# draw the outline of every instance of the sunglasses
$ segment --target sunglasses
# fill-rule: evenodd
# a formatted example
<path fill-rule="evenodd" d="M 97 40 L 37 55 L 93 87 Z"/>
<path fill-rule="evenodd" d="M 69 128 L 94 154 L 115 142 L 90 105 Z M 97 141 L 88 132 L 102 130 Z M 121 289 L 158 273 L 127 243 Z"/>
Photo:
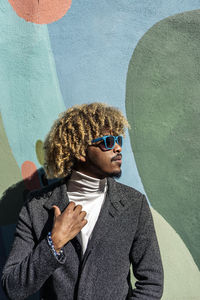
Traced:
<path fill-rule="evenodd" d="M 98 146 L 103 150 L 110 150 L 114 148 L 116 142 L 120 147 L 122 147 L 123 141 L 123 137 L 121 136 L 117 136 L 107 135 L 109 136 L 104 136 L 99 138 L 93 139 L 92 142 L 93 143 L 100 141 L 102 141 L 102 143 L 99 143 Z"/>

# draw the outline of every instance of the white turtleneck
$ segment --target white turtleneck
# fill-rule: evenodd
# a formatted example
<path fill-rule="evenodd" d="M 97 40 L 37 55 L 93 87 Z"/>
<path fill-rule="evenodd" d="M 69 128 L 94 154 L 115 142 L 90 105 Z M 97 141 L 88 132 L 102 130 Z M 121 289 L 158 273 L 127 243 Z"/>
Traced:
<path fill-rule="evenodd" d="M 88 242 L 91 237 L 93 230 L 99 215 L 101 209 L 104 202 L 107 189 L 107 182 L 106 178 L 104 179 L 100 179 L 94 178 L 74 170 L 73 171 L 70 180 L 68 181 L 67 192 L 70 201 L 74 201 L 76 205 L 82 205 L 83 209 L 87 213 L 86 218 L 88 222 L 82 229 L 81 231 L 82 249 L 84 254 L 87 247 Z"/>

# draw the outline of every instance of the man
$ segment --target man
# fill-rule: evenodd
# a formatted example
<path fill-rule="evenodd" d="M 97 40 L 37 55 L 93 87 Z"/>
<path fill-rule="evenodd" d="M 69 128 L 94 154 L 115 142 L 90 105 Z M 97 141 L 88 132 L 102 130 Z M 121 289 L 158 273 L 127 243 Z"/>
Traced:
<path fill-rule="evenodd" d="M 11 252 L 3 271 L 2 282 L 5 290 L 10 299 L 23 299 L 39 290 L 41 299 L 80 300 L 123 300 L 128 299 L 153 300 L 162 298 L 163 274 L 159 250 L 151 214 L 144 195 L 132 188 L 116 182 L 112 177 L 119 177 L 121 173 L 122 154 L 121 154 L 123 138 L 128 122 L 119 110 L 101 103 L 92 103 L 73 107 L 64 112 L 53 126 L 45 142 L 45 165 L 46 173 L 49 178 L 62 178 L 60 181 L 39 191 L 32 192 L 27 202 L 21 211 Z M 130 264 L 137 280 L 135 286 L 131 287 L 130 276 Z"/>

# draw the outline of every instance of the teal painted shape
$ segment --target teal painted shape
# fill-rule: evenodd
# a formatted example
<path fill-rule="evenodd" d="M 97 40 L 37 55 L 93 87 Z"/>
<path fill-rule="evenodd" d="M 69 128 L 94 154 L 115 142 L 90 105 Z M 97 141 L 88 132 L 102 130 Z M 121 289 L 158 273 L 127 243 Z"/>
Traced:
<path fill-rule="evenodd" d="M 126 110 L 128 119 L 132 127 L 130 134 L 132 147 L 140 176 L 149 199 L 154 208 L 166 219 L 182 238 L 196 262 L 200 267 L 200 233 L 199 229 L 200 219 L 200 203 L 199 199 L 200 189 L 200 173 L 199 169 L 200 163 L 200 140 L 199 136 L 200 130 L 200 51 L 200 41 L 199 37 L 200 27 L 200 11 L 193 11 L 170 17 L 153 26 L 142 38 L 136 48 L 131 59 L 127 76 Z"/>
<path fill-rule="evenodd" d="M 10 5 L 7 0 L 1 0 L 0 7 L 1 34 L 0 37 L 0 97 L 1 101 L 0 106 L 4 127 L 8 138 L 9 143 L 19 167 L 24 161 L 29 160 L 33 162 L 39 167 L 40 165 L 38 162 L 35 151 L 35 144 L 37 140 L 43 140 L 48 131 L 60 112 L 65 110 L 65 106 L 61 95 L 53 57 L 49 40 L 47 26 L 29 23 L 18 17 Z"/>

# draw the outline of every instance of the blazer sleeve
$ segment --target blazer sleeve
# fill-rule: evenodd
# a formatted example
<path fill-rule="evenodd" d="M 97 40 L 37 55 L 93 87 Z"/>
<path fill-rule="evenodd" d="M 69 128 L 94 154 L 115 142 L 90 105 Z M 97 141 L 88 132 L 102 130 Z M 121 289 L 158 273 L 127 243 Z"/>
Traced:
<path fill-rule="evenodd" d="M 37 244 L 35 238 L 34 233 L 31 222 L 30 213 L 26 204 L 22 209 L 19 216 L 18 223 L 16 229 L 14 241 L 11 252 L 5 265 L 3 270 L 2 281 L 2 285 L 9 299 L 18 299 L 18 300 L 27 298 L 28 296 L 37 292 L 52 273 L 65 261 L 65 256 L 62 261 L 57 260 L 48 244 L 46 237 Z"/>
<path fill-rule="evenodd" d="M 137 231 L 134 239 L 131 251 L 130 256 L 131 261 L 134 275 L 137 280 L 135 284 L 135 288 L 132 290 L 132 294 L 129 299 L 131 300 L 135 299 L 142 300 L 157 300 L 161 298 L 163 291 L 163 270 L 160 253 L 151 212 L 145 196 L 143 196 L 140 214 Z"/>

